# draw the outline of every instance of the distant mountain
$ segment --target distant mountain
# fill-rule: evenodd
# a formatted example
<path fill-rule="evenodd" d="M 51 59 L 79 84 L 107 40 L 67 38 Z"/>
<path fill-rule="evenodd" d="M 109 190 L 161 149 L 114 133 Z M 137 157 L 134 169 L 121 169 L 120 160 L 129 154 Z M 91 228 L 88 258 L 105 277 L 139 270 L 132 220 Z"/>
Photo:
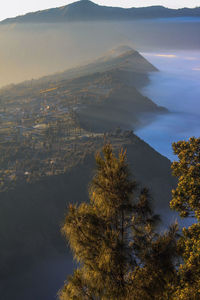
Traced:
<path fill-rule="evenodd" d="M 83 0 L 61 7 L 44 10 L 31 13 L 13 18 L 8 18 L 1 22 L 2 24 L 17 23 L 41 23 L 64 22 L 82 21 L 119 20 L 129 20 L 140 19 L 159 18 L 186 17 L 200 17 L 200 7 L 192 9 L 187 8 L 179 9 L 172 9 L 166 8 L 162 6 L 154 6 L 138 8 L 134 8 L 126 9 L 117 7 L 113 7 L 101 6 L 94 3 L 88 0 Z"/>

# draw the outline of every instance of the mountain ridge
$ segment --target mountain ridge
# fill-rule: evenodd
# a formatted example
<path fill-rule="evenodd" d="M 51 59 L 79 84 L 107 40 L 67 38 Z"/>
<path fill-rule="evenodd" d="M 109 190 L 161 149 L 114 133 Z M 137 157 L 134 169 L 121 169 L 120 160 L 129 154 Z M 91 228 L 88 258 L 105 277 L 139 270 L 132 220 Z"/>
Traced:
<path fill-rule="evenodd" d="M 138 73 L 143 73 L 157 71 L 159 70 L 154 66 L 147 60 L 137 51 L 130 47 L 126 45 L 122 45 L 112 49 L 101 56 L 84 64 L 58 72 L 47 75 L 34 79 L 15 84 L 14 86 L 18 86 L 31 82 L 31 84 L 37 84 L 38 81 L 42 81 L 44 82 L 48 80 L 53 80 L 53 82 L 56 77 L 56 80 L 71 80 L 96 73 L 108 72 L 118 70 L 123 70 L 128 64 L 128 69 Z M 7 86 L 0 88 L 0 91 L 9 89 L 12 84 Z"/>
<path fill-rule="evenodd" d="M 88 186 L 94 174 L 95 162 L 94 156 L 96 152 L 101 150 L 105 142 L 110 142 L 117 154 L 122 147 L 127 150 L 127 159 L 135 179 L 140 183 L 140 187 L 147 186 L 152 194 L 153 204 L 159 213 L 169 212 L 169 218 L 174 217 L 170 214 L 168 203 L 171 196 L 171 191 L 176 185 L 176 180 L 172 177 L 170 169 L 170 161 L 164 157 L 133 133 L 133 124 L 139 121 L 139 112 L 159 113 L 166 112 L 137 91 L 138 80 L 144 83 L 148 76 L 148 71 L 157 71 L 154 67 L 136 51 L 127 46 L 121 46 L 110 51 L 93 63 L 81 68 L 57 75 L 48 76 L 42 80 L 28 81 L 0 91 L 2 125 L 0 149 L 1 178 L 3 183 L 0 187 L 0 225 L 0 276 L 1 280 L 0 289 L 1 299 L 40 300 L 54 299 L 57 292 L 66 277 L 73 269 L 72 258 L 60 233 L 60 226 L 63 221 L 67 206 L 71 203 L 80 203 L 88 199 Z M 59 271 L 66 266 L 66 273 L 62 275 Z M 120 129 L 121 125 L 129 130 Z M 94 115 L 98 110 L 98 119 Z"/>
<path fill-rule="evenodd" d="M 144 122 L 145 118 L 141 118 L 143 121 L 140 120 L 140 115 L 144 113 L 154 114 L 167 113 L 168 111 L 162 107 L 158 106 L 149 99 L 141 94 L 138 89 L 141 87 L 141 82 L 144 83 L 148 82 L 148 73 L 157 71 L 157 69 L 137 51 L 127 46 L 121 46 L 113 49 L 91 63 L 60 73 L 53 74 L 36 80 L 27 81 L 20 84 L 8 86 L 0 90 L 0 97 L 8 104 L 7 99 L 14 99 L 23 103 L 24 99 L 29 99 L 29 106 L 34 105 L 36 98 L 37 102 L 44 101 L 53 101 L 55 106 L 56 101 L 64 101 L 61 110 L 68 100 L 72 105 L 71 109 L 76 106 L 76 118 L 83 129 L 87 131 L 102 132 L 115 129 L 116 127 L 127 128 L 134 128 Z"/>
<path fill-rule="evenodd" d="M 68 5 L 54 8 L 32 12 L 12 18 L 8 18 L 0 22 L 0 24 L 23 23 L 55 23 L 81 21 L 89 21 L 122 20 L 147 19 L 161 18 L 184 17 L 200 17 L 200 7 L 192 8 L 173 9 L 167 8 L 163 6 L 151 6 L 147 7 L 131 8 L 127 8 L 104 6 L 99 5 L 88 0 L 80 0 L 72 3 Z"/>

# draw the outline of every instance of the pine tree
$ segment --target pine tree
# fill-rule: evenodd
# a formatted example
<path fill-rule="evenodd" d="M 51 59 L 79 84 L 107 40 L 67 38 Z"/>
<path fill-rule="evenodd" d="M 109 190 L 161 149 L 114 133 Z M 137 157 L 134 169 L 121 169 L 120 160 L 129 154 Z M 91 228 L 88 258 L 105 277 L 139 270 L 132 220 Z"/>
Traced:
<path fill-rule="evenodd" d="M 171 207 L 179 212 L 181 217 L 195 217 L 200 221 L 200 138 L 190 138 L 188 142 L 186 141 L 180 141 L 176 143 L 173 143 L 174 154 L 178 155 L 179 161 L 172 164 L 173 175 L 179 178 L 177 189 L 172 191 L 172 200 L 170 204 Z"/>
<path fill-rule="evenodd" d="M 178 184 L 177 189 L 173 191 L 173 198 L 170 204 L 172 208 L 177 210 L 180 214 L 181 217 L 193 217 L 196 222 L 188 228 L 183 228 L 183 235 L 179 241 L 179 252 L 183 259 L 183 263 L 179 269 L 179 282 L 173 299 L 187 299 L 196 300 L 200 299 L 200 138 L 190 138 L 188 142 L 182 141 L 173 144 L 174 153 L 178 155 L 179 161 L 172 164 L 173 174 L 178 177 Z"/>
<path fill-rule="evenodd" d="M 79 264 L 79 266 L 72 276 L 68 278 L 67 282 L 59 293 L 59 300 L 74 299 L 83 300 L 96 299 L 106 300 L 123 299 L 169 299 L 169 294 L 171 290 L 171 285 L 175 277 L 175 270 L 174 263 L 176 244 L 176 234 L 177 230 L 176 226 L 172 227 L 169 231 L 162 235 L 155 232 L 156 226 L 159 220 L 158 216 L 154 215 L 150 205 L 150 197 L 147 189 L 143 189 L 139 194 L 137 191 L 137 184 L 131 178 L 126 161 L 126 152 L 121 151 L 117 158 L 114 154 L 111 145 L 104 145 L 103 152 L 103 159 L 99 152 L 96 157 L 97 171 L 92 181 L 89 189 L 90 199 L 90 204 L 84 203 L 78 206 L 76 205 L 70 205 L 62 231 L 68 240 L 75 258 Z"/>
<path fill-rule="evenodd" d="M 132 274 L 132 286 L 130 299 L 138 300 L 147 299 L 157 299 L 161 300 L 170 299 L 173 293 L 173 288 L 177 277 L 175 268 L 178 257 L 177 251 L 178 225 L 177 223 L 171 225 L 168 231 L 166 230 L 164 234 L 156 232 L 157 225 L 160 220 L 159 215 L 154 215 L 150 203 L 151 198 L 147 189 L 145 188 L 140 192 L 139 202 L 135 205 L 136 210 L 135 210 L 132 222 L 133 234 L 133 247 L 134 253 L 137 258 L 138 263 L 137 267 Z"/>

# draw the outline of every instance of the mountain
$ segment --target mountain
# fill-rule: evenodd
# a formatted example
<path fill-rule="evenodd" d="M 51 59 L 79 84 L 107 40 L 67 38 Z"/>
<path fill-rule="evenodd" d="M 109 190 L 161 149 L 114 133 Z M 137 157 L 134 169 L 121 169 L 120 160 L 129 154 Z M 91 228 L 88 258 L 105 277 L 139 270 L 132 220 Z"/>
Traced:
<path fill-rule="evenodd" d="M 4 88 L 0 90 L 0 95 L 2 103 L 6 103 L 7 108 L 11 111 L 19 110 L 23 111 L 25 105 L 27 110 L 33 114 L 38 114 L 38 107 L 34 108 L 37 102 L 41 107 L 39 114 L 42 117 L 44 102 L 49 102 L 50 106 L 59 106 L 60 111 L 67 110 L 75 110 L 80 125 L 84 130 L 96 132 L 103 132 L 120 127 L 124 129 L 135 128 L 144 122 L 148 122 L 148 118 L 152 115 L 168 112 L 165 108 L 157 106 L 154 102 L 140 93 L 138 89 L 141 85 L 148 81 L 148 73 L 158 70 L 150 63 L 138 52 L 127 46 L 121 46 L 110 51 L 103 56 L 83 66 L 60 73 L 47 76 L 37 80 L 28 81 L 14 86 L 10 88 Z M 57 110 L 50 113 L 51 117 L 57 118 Z M 45 122 L 48 123 L 48 117 Z"/>
<path fill-rule="evenodd" d="M 141 186 L 148 186 L 153 196 L 153 204 L 159 213 L 165 214 L 165 225 L 172 216 L 168 205 L 171 195 L 171 190 L 176 186 L 176 180 L 171 176 L 170 161 L 161 155 L 134 134 L 132 128 L 138 124 L 141 113 L 161 113 L 167 111 L 159 106 L 139 92 L 138 87 L 148 81 L 148 73 L 158 70 L 136 51 L 129 47 L 123 45 L 110 51 L 101 57 L 83 66 L 60 73 L 0 89 L 1 111 L 0 176 L 1 180 L 0 193 L 0 289 L 1 299 L 40 300 L 53 300 L 58 290 L 62 286 L 67 274 L 71 273 L 73 267 L 72 258 L 60 233 L 60 227 L 64 217 L 66 208 L 70 202 L 79 203 L 88 199 L 88 186 L 94 173 L 95 163 L 94 156 L 96 152 L 100 151 L 106 140 L 111 143 L 117 153 L 122 147 L 127 150 L 127 157 L 132 173 Z M 116 128 L 120 125 L 123 130 Z"/>
<path fill-rule="evenodd" d="M 46 76 L 38 80 L 43 82 L 51 80 L 55 81 L 62 80 L 67 80 L 76 78 L 96 73 L 100 73 L 110 71 L 117 70 L 122 72 L 124 70 L 132 72 L 139 74 L 145 74 L 151 72 L 158 71 L 155 66 L 154 66 L 147 60 L 137 51 L 126 45 L 122 45 L 113 49 L 112 49 L 97 59 L 81 66 L 75 67 L 77 68 L 67 69 L 66 71 L 47 76 Z M 37 83 L 37 80 L 34 82 Z"/>
<path fill-rule="evenodd" d="M 8 18 L 1 22 L 2 24 L 19 23 L 41 23 L 64 22 L 84 21 L 117 20 L 130 20 L 139 19 L 160 18 L 183 17 L 200 17 L 200 7 L 192 9 L 187 8 L 179 9 L 172 9 L 166 8 L 162 6 L 154 6 L 138 8 L 122 9 L 124 8 L 101 6 L 96 4 L 88 0 L 83 0 L 61 7 L 44 10 L 31 13 L 13 18 Z"/>

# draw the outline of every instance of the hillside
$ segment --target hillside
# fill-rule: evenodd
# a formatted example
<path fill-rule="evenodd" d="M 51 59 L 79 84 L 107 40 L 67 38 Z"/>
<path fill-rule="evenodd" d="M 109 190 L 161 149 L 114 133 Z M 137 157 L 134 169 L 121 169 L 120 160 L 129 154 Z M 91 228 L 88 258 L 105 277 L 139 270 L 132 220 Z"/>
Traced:
<path fill-rule="evenodd" d="M 81 66 L 76 67 L 71 69 L 67 69 L 66 71 L 58 73 L 43 77 L 38 80 L 32 80 L 31 84 L 35 87 L 40 87 L 40 84 L 46 84 L 51 81 L 51 84 L 55 84 L 63 80 L 70 80 L 93 74 L 119 70 L 121 74 L 123 70 L 124 71 L 128 71 L 137 75 L 142 74 L 143 76 L 149 72 L 158 71 L 156 68 L 137 51 L 128 46 L 120 46 L 113 49 L 106 53 L 102 56 L 95 60 Z M 121 77 L 121 80 L 124 80 L 124 73 Z M 30 81 L 26 83 L 30 85 Z M 22 84 L 22 87 L 25 88 L 26 87 Z M 19 89 L 21 85 L 18 85 Z"/>
<path fill-rule="evenodd" d="M 165 214 L 165 220 L 172 217 L 169 211 L 168 204 L 171 194 L 171 190 L 177 182 L 171 177 L 170 161 L 162 156 L 140 139 L 133 132 L 133 128 L 141 125 L 150 116 L 162 113 L 168 113 L 166 109 L 158 106 L 139 92 L 138 88 L 148 82 L 148 73 L 157 70 L 136 51 L 126 46 L 122 46 L 111 51 L 93 62 L 78 68 L 16 85 L 9 86 L 0 90 L 0 116 L 1 120 L 0 137 L 0 277 L 0 294 L 3 300 L 17 299 L 24 300 L 52 300 L 72 267 L 72 259 L 60 234 L 60 227 L 69 202 L 75 202 L 79 203 L 88 199 L 87 189 L 94 172 L 95 165 L 94 154 L 101 149 L 105 142 L 111 142 L 116 152 L 122 147 L 127 148 L 128 162 L 135 177 L 138 182 L 150 188 L 154 199 L 153 203 L 157 211 Z M 60 269 L 59 262 L 66 265 L 59 281 L 57 276 Z"/>
<path fill-rule="evenodd" d="M 116 20 L 127 20 L 157 18 L 186 17 L 200 17 L 200 8 L 188 9 L 189 8 L 179 9 L 170 9 L 160 6 L 154 6 L 139 8 L 134 8 L 126 9 L 113 7 L 101 6 L 94 3 L 88 0 L 83 0 L 72 3 L 66 6 L 44 10 L 27 14 L 23 16 L 19 16 L 15 18 L 10 18 L 3 21 L 2 24 L 19 23 L 42 23 L 65 22 L 83 21 Z"/>
<path fill-rule="evenodd" d="M 70 151 L 71 141 L 75 138 L 80 140 L 97 132 L 102 133 L 119 128 L 125 129 L 136 128 L 145 122 L 153 115 L 168 112 L 163 108 L 158 106 L 138 91 L 137 86 L 148 80 L 148 72 L 157 70 L 137 52 L 133 50 L 123 53 L 120 48 L 94 62 L 82 67 L 62 73 L 12 86 L 0 90 L 1 137 L 0 148 L 1 157 L 0 161 L 1 169 L 0 175 L 1 179 L 0 189 L 4 190 L 23 181 L 37 180 L 42 176 L 54 173 L 59 174 L 64 172 L 69 160 L 65 161 L 66 153 Z"/>
<path fill-rule="evenodd" d="M 49 260 L 49 263 L 55 261 L 59 264 L 59 258 L 67 262 L 70 258 L 68 251 L 66 254 L 66 245 L 60 234 L 60 225 L 64 217 L 64 212 L 70 202 L 74 202 L 79 203 L 88 199 L 87 188 L 93 174 L 95 166 L 94 153 L 101 148 L 105 140 L 111 142 L 115 150 L 119 151 L 121 147 L 127 148 L 128 161 L 135 178 L 141 183 L 141 187 L 145 185 L 149 187 L 154 198 L 153 202 L 158 211 L 163 213 L 167 222 L 169 210 L 168 206 L 168 202 L 171 196 L 171 190 L 175 185 L 175 181 L 171 176 L 170 165 L 170 161 L 159 154 L 136 136 L 130 132 L 115 132 L 108 134 L 88 137 L 83 140 L 75 139 L 71 145 L 70 157 L 68 169 L 64 174 L 47 176 L 34 183 L 24 183 L 9 191 L 1 193 L 0 208 L 0 212 L 1 216 L 0 221 L 0 263 L 1 267 L 0 272 L 1 283 L 0 288 L 0 294 L 4 296 L 3 300 L 17 299 L 24 300 L 28 298 L 30 300 L 49 300 L 54 299 L 56 292 L 62 285 L 63 280 L 70 271 L 72 266 L 70 261 L 63 271 L 58 271 L 64 273 L 63 277 L 60 282 L 57 282 L 57 269 L 56 265 L 49 267 L 48 271 L 35 275 L 34 270 L 34 266 L 38 266 L 39 270 L 44 270 L 43 261 Z M 50 276 L 52 279 L 52 285 L 50 289 L 49 285 Z M 29 274 L 25 279 L 25 274 Z"/>

